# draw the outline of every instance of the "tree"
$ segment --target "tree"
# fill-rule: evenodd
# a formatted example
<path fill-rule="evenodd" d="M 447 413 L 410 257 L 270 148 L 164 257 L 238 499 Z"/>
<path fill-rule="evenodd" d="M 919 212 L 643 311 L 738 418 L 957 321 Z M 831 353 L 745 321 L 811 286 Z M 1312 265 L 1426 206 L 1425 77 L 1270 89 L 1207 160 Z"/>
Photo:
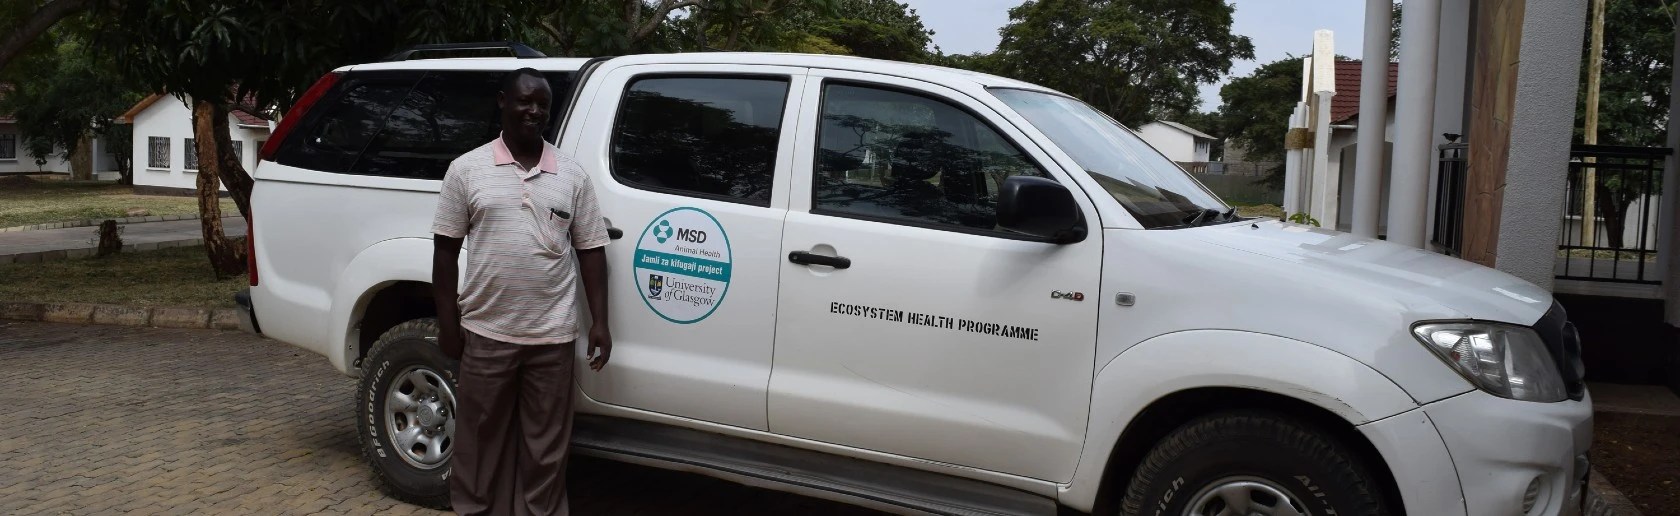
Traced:
<path fill-rule="evenodd" d="M 32 42 L 44 35 L 59 21 L 85 10 L 92 4 L 94 0 L 51 0 L 44 2 L 36 0 L 14 0 L 0 4 L 0 27 L 6 35 L 0 39 L 0 70 L 5 70 L 11 61 L 26 50 Z"/>
<path fill-rule="evenodd" d="M 1195 106 L 1197 85 L 1215 82 L 1230 70 L 1233 60 L 1253 58 L 1253 46 L 1249 38 L 1231 33 L 1233 6 L 1223 0 L 1033 0 L 1011 9 L 999 45 L 988 71 L 1044 85 L 1080 97 L 1123 123 L 1136 127 L 1167 113 L 1186 113 Z"/>
<path fill-rule="evenodd" d="M 1598 112 L 1597 143 L 1604 145 L 1660 147 L 1666 145 L 1671 68 L 1673 64 L 1674 17 L 1677 0 L 1613 0 L 1606 3 Z M 1610 247 L 1622 248 L 1627 208 L 1642 196 L 1660 191 L 1661 173 L 1642 174 L 1607 168 L 1598 172 L 1594 193 L 1597 216 L 1604 219 L 1604 237 Z M 1587 102 L 1587 74 L 1582 73 L 1576 119 L 1584 120 Z M 1582 70 L 1586 70 L 1590 58 L 1588 41 L 1582 40 Z M 1576 142 L 1585 140 L 1584 127 L 1576 127 Z"/>
<path fill-rule="evenodd" d="M 836 17 L 818 20 L 810 30 L 813 34 L 837 45 L 847 54 L 863 57 L 910 62 L 930 62 L 938 49 L 932 45 L 933 31 L 926 29 L 915 10 L 894 0 L 840 0 Z"/>
<path fill-rule="evenodd" d="M 1289 57 L 1260 66 L 1248 76 L 1233 79 L 1221 89 L 1221 112 L 1220 136 L 1227 138 L 1228 145 L 1240 145 L 1246 150 L 1249 161 L 1283 161 L 1285 151 L 1284 144 L 1289 118 L 1301 94 L 1302 58 Z M 1276 188 L 1282 186 L 1283 179 L 1280 167 L 1274 167 L 1263 176 L 1262 183 Z"/>
<path fill-rule="evenodd" d="M 0 75 L 0 80 L 12 85 L 12 89 L 0 103 L 0 112 L 12 112 L 22 133 L 33 148 L 60 149 L 64 158 L 74 160 L 91 136 L 96 136 L 107 142 L 122 138 L 121 147 L 106 147 L 114 152 L 132 146 L 123 134 L 117 134 L 114 118 L 144 96 L 123 81 L 119 74 L 113 73 L 117 67 L 108 54 L 89 51 L 78 30 L 62 26 L 54 31 L 62 33 L 41 38 L 43 51 L 27 54 L 15 61 L 23 65 Z M 123 166 L 121 184 L 132 184 L 132 170 Z"/>
<path fill-rule="evenodd" d="M 564 3 L 491 0 L 476 2 L 438 2 L 423 0 L 244 2 L 229 0 L 133 0 L 117 4 L 96 4 L 91 12 L 97 52 L 120 55 L 121 72 L 151 91 L 162 91 L 192 101 L 200 167 L 199 195 L 205 244 L 218 277 L 229 277 L 244 272 L 243 248 L 227 240 L 221 230 L 216 193 L 217 183 L 223 183 L 243 216 L 249 219 L 251 178 L 234 156 L 226 121 L 230 104 L 249 99 L 255 106 L 273 106 L 282 113 L 301 92 L 327 71 L 343 65 L 376 61 L 395 50 L 420 43 L 503 39 L 526 28 L 513 25 Z M 678 2 L 663 0 L 661 6 Z"/>

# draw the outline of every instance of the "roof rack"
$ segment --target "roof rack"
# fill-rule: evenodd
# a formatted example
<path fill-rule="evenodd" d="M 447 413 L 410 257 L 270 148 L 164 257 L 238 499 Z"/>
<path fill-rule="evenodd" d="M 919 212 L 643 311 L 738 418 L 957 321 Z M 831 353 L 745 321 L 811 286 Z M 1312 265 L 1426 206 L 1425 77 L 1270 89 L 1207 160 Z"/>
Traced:
<path fill-rule="evenodd" d="M 383 61 L 402 61 L 412 59 L 416 53 L 464 50 L 507 49 L 513 57 L 522 58 L 543 58 L 548 56 L 522 43 L 510 41 L 492 42 L 456 43 L 428 44 L 416 45 L 387 56 Z"/>

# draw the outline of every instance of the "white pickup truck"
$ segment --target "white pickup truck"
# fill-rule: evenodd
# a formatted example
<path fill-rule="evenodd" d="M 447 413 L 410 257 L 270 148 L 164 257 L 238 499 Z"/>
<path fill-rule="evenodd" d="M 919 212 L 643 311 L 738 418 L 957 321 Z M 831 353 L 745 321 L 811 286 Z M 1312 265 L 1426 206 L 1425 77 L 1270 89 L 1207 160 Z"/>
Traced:
<path fill-rule="evenodd" d="M 306 93 L 262 148 L 253 197 L 251 289 L 240 297 L 250 329 L 325 356 L 337 370 L 360 378 L 355 417 L 367 459 L 395 495 L 420 503 L 445 504 L 451 445 L 454 365 L 436 349 L 429 282 L 435 196 L 449 160 L 498 134 L 494 95 L 501 74 L 525 66 L 545 72 L 557 97 L 549 138 L 586 168 L 615 238 L 607 247 L 615 351 L 604 371 L 579 370 L 576 448 L 580 453 L 704 474 L 906 514 L 1284 514 L 1553 515 L 1582 511 L 1592 417 L 1575 331 L 1548 292 L 1507 274 L 1431 252 L 1275 220 L 1244 218 L 1128 129 L 1079 100 L 1033 84 L 952 69 L 836 56 L 711 53 L 561 60 L 524 52 L 519 58 L 400 59 L 335 69 Z"/>

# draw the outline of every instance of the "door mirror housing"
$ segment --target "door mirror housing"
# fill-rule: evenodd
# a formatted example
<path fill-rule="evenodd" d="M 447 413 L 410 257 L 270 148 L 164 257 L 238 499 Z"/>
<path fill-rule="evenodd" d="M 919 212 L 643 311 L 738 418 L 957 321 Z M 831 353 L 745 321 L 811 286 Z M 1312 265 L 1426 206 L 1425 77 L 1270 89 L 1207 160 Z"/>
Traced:
<path fill-rule="evenodd" d="M 1087 233 L 1082 214 L 1070 191 L 1064 186 L 1048 178 L 1029 176 L 1013 176 L 1005 179 L 999 190 L 997 205 L 997 220 L 1000 227 L 1058 244 L 1068 244 L 1082 241 Z"/>

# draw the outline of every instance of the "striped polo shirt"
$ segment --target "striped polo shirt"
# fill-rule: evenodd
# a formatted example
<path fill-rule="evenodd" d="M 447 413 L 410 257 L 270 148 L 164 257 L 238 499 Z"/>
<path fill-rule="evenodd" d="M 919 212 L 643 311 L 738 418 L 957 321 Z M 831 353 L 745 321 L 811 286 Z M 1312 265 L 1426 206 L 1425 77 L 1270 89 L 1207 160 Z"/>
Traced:
<path fill-rule="evenodd" d="M 560 156 L 556 148 L 546 142 L 537 170 L 527 170 L 514 159 L 501 137 L 464 154 L 451 163 L 444 178 L 432 230 L 435 234 L 464 239 L 467 259 L 459 300 L 463 329 L 490 339 L 517 344 L 538 345 L 572 342 L 577 336 L 578 270 L 573 250 L 600 248 L 608 243 L 607 232 L 588 176 L 575 161 Z"/>

